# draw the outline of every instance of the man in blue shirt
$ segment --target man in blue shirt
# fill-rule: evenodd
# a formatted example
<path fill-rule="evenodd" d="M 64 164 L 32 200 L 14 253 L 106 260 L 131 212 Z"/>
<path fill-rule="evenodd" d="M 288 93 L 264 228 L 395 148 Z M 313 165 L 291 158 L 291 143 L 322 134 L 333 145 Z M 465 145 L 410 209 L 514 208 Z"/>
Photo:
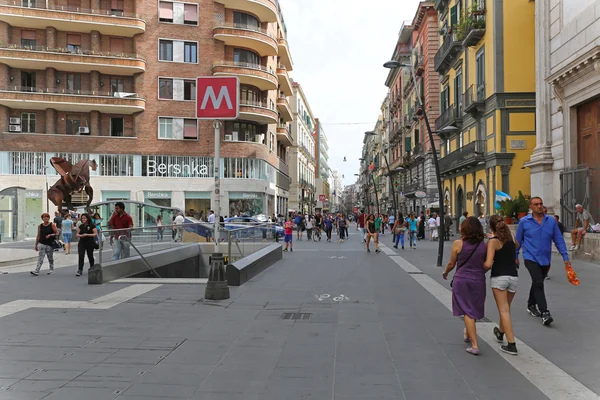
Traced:
<path fill-rule="evenodd" d="M 516 234 L 517 247 L 516 256 L 516 262 L 519 263 L 518 258 L 520 248 L 523 248 L 523 257 L 525 265 L 531 275 L 532 283 L 529 296 L 527 309 L 532 316 L 541 317 L 543 325 L 549 325 L 554 321 L 548 309 L 544 289 L 544 280 L 548 273 L 551 261 L 552 242 L 554 242 L 563 259 L 566 267 L 571 265 L 563 236 L 554 218 L 545 214 L 543 200 L 539 197 L 531 197 L 530 204 L 531 214 L 520 220 Z"/>

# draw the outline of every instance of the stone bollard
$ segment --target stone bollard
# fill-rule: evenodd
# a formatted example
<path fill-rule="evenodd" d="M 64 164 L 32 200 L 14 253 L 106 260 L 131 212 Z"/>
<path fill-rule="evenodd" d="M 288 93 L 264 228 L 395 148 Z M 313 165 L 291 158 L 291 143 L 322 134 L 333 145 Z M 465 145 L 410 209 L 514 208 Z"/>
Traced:
<path fill-rule="evenodd" d="M 88 284 L 92 285 L 101 284 L 103 283 L 103 275 L 102 268 L 100 264 L 94 264 L 93 266 L 89 268 L 88 273 Z"/>
<path fill-rule="evenodd" d="M 224 264 L 224 258 L 222 253 L 213 253 L 210 259 L 210 269 L 208 281 L 206 286 L 204 298 L 208 300 L 222 300 L 230 298 L 230 293 L 226 276 L 226 272 Z"/>

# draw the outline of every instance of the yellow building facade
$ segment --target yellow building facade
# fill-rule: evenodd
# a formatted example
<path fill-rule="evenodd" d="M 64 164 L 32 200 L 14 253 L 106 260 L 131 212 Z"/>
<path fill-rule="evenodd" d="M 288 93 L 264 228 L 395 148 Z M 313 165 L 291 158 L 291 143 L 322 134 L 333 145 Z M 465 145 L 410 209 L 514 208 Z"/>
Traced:
<path fill-rule="evenodd" d="M 445 212 L 457 218 L 465 211 L 474 216 L 494 214 L 495 192 L 499 190 L 516 197 L 519 191 L 526 195 L 531 194 L 529 170 L 524 168 L 524 163 L 529 160 L 535 145 L 535 42 L 534 19 L 535 3 L 518 0 L 449 0 L 436 2 L 439 18 L 440 49 L 435 57 L 435 69 L 440 75 L 441 112 L 434 125 L 442 140 L 441 147 L 440 170 L 443 180 Z"/>

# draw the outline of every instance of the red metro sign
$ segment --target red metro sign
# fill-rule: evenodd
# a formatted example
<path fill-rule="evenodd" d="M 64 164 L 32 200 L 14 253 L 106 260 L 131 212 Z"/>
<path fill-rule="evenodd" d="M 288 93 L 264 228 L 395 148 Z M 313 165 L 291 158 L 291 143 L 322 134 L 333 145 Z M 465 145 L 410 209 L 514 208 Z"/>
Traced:
<path fill-rule="evenodd" d="M 239 79 L 236 77 L 198 77 L 196 84 L 196 110 L 198 119 L 221 120 L 232 120 L 238 118 L 239 110 Z"/>

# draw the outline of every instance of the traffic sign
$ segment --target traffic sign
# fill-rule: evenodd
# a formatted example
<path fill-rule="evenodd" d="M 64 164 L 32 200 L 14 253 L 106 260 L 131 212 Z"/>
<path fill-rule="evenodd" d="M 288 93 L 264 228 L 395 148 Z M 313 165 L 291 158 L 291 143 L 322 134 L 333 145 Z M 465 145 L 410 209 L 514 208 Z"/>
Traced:
<path fill-rule="evenodd" d="M 238 118 L 239 110 L 239 79 L 236 77 L 197 77 L 196 88 L 196 110 L 198 119 L 223 120 L 230 120 Z"/>

